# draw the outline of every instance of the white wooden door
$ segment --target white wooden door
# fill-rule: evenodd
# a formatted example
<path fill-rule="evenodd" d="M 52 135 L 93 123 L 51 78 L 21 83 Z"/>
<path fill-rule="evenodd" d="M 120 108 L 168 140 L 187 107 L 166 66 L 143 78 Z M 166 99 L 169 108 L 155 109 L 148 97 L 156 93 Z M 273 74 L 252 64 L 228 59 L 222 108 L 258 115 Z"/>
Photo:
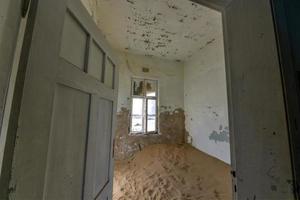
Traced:
<path fill-rule="evenodd" d="M 22 200 L 92 200 L 96 199 L 105 200 L 112 198 L 113 150 L 113 137 L 116 108 L 117 86 L 117 69 L 115 57 L 109 46 L 105 41 L 99 30 L 79 0 L 39 0 L 37 7 L 31 46 L 29 55 L 18 129 L 16 146 L 12 172 L 11 188 L 14 188 L 9 196 L 13 199 Z"/>

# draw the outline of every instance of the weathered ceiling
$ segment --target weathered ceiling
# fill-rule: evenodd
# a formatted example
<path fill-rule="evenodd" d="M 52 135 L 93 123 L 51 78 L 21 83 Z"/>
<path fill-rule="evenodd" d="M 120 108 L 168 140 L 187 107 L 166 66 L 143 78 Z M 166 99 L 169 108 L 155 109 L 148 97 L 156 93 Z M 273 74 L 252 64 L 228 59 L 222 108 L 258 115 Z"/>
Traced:
<path fill-rule="evenodd" d="M 212 42 L 222 34 L 221 25 L 222 27 L 221 14 L 218 12 L 187 0 L 82 0 L 89 12 L 93 17 L 97 24 L 113 47 L 117 49 L 147 56 L 156 56 L 174 60 L 187 60 L 194 53 Z"/>

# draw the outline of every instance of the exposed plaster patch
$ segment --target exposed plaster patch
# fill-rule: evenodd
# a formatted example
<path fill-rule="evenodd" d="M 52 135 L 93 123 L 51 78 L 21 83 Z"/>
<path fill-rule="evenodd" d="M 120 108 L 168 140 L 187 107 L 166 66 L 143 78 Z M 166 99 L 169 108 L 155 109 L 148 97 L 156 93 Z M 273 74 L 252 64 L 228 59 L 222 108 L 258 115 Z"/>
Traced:
<path fill-rule="evenodd" d="M 123 159 L 127 159 L 133 155 L 138 151 L 140 151 L 146 146 L 154 144 L 161 144 L 165 143 L 172 144 L 179 144 L 184 143 L 186 138 L 185 134 L 186 134 L 184 123 L 185 119 L 184 112 L 182 109 L 177 109 L 170 111 L 166 111 L 160 112 L 159 122 L 159 126 L 160 134 L 149 135 L 145 136 L 144 135 L 136 136 L 129 135 L 130 116 L 128 108 L 122 107 L 117 116 L 117 124 L 115 142 L 115 158 L 119 160 Z"/>

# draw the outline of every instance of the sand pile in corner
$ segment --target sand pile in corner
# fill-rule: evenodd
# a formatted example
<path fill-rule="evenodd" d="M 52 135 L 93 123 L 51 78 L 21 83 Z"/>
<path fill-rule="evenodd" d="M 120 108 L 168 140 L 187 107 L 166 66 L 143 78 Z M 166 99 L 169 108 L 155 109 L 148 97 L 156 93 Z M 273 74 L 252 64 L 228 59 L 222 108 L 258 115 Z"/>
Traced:
<path fill-rule="evenodd" d="M 137 153 L 132 159 L 125 161 L 116 161 L 115 166 L 114 188 L 113 195 L 113 200 L 231 200 L 231 188 L 230 167 L 224 163 L 213 158 L 187 145 L 152 145 Z"/>

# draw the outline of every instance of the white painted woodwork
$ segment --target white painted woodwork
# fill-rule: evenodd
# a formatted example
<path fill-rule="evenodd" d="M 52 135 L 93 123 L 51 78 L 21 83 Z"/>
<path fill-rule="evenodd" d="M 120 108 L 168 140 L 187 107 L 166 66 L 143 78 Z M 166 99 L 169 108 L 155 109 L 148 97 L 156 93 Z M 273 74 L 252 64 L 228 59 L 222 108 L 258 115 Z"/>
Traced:
<path fill-rule="evenodd" d="M 63 200 L 112 199 L 113 152 L 112 148 L 115 119 L 117 90 L 112 87 L 117 84 L 117 63 L 114 54 L 96 25 L 79 0 L 53 0 L 51 1 L 40 1 L 38 5 L 33 36 L 27 69 L 23 95 L 17 141 L 12 172 L 11 186 L 17 185 L 16 190 L 10 194 L 11 199 L 50 200 L 56 199 Z M 104 70 L 105 76 L 101 77 Z"/>
<path fill-rule="evenodd" d="M 61 49 L 61 56 L 76 66 L 83 70 L 84 70 L 85 65 L 86 49 L 88 36 L 84 29 L 82 27 L 71 14 L 70 12 L 67 12 L 65 18 L 62 40 Z"/>
<path fill-rule="evenodd" d="M 102 49 L 98 46 L 96 42 L 93 41 L 91 44 L 90 49 L 90 53 L 88 67 L 88 73 L 92 76 L 101 81 L 102 81 L 103 67 L 105 59 L 105 54 Z"/>
<path fill-rule="evenodd" d="M 88 140 L 88 147 L 87 151 L 88 153 L 86 167 L 86 174 L 84 195 L 84 199 L 105 199 L 105 195 L 101 194 L 100 192 L 105 189 L 105 188 L 110 181 L 110 171 L 113 170 L 110 166 L 111 157 L 110 156 L 111 152 L 110 143 L 112 135 L 110 134 L 112 129 L 111 125 L 112 115 L 112 110 L 113 102 L 94 96 L 92 98 L 91 109 L 93 112 L 90 119 L 90 126 Z"/>

